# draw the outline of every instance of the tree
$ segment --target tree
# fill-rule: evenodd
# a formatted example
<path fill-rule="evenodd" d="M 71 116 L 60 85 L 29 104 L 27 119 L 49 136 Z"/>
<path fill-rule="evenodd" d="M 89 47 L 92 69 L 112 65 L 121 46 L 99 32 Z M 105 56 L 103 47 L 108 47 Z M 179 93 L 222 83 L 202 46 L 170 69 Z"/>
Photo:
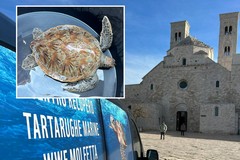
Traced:
<path fill-rule="evenodd" d="M 139 105 L 138 105 L 134 107 L 133 106 L 132 113 L 135 121 L 138 122 L 136 121 L 140 118 L 146 118 L 147 116 L 147 114 L 144 107 Z"/>

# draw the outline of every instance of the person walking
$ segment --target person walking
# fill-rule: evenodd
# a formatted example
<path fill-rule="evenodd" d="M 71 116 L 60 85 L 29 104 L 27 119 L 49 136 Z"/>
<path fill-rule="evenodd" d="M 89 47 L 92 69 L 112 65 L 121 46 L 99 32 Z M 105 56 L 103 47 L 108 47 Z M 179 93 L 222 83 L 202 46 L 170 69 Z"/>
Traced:
<path fill-rule="evenodd" d="M 185 123 L 182 123 L 180 127 L 181 135 L 182 136 L 184 136 L 184 132 L 186 131 L 186 127 Z"/>
<path fill-rule="evenodd" d="M 165 139 L 165 135 L 167 130 L 167 124 L 166 126 L 165 122 L 162 122 L 161 126 L 160 124 L 160 131 L 161 137 L 159 138 L 164 140 Z"/>

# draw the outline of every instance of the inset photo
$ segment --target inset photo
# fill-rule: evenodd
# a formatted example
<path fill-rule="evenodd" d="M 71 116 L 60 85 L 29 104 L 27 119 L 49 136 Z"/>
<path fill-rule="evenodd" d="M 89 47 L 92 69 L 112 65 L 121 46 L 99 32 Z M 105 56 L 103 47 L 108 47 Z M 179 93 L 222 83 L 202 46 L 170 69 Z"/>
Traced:
<path fill-rule="evenodd" d="M 17 21 L 17 41 L 16 47 L 17 56 L 16 71 L 17 77 L 16 86 L 17 98 L 42 98 L 65 97 L 69 98 L 73 97 L 114 98 L 124 98 L 125 86 L 124 82 L 125 38 L 124 28 L 125 24 L 125 6 L 17 6 Z"/>

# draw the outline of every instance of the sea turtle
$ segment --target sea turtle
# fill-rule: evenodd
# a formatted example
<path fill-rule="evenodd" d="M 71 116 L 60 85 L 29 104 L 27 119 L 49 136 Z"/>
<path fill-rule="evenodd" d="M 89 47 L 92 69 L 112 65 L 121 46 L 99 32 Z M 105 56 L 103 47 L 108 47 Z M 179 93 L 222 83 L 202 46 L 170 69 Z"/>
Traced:
<path fill-rule="evenodd" d="M 123 127 L 122 124 L 118 121 L 114 119 L 112 115 L 110 115 L 110 125 L 109 127 L 113 129 L 117 137 L 120 144 L 121 145 L 125 148 L 127 147 L 126 139 L 124 129 L 123 131 Z"/>
<path fill-rule="evenodd" d="M 30 70 L 37 66 L 39 66 L 44 73 L 50 77 L 58 81 L 63 82 L 67 82 L 67 84 L 63 85 L 63 89 L 73 92 L 83 92 L 94 88 L 98 82 L 98 78 L 96 72 L 99 67 L 104 68 L 112 68 L 115 64 L 115 60 L 103 54 L 104 50 L 105 51 L 111 46 L 113 37 L 111 24 L 107 16 L 104 16 L 102 20 L 102 30 L 100 36 L 100 42 L 88 32 L 84 29 L 78 26 L 72 25 L 61 25 L 51 28 L 44 32 L 38 28 L 34 28 L 32 33 L 33 35 L 33 40 L 30 45 L 30 47 L 32 50 L 32 54 L 30 54 L 23 60 L 22 64 L 22 68 L 26 70 Z"/>
<path fill-rule="evenodd" d="M 120 145 L 120 150 L 121 158 L 122 160 L 126 160 L 127 158 L 126 159 L 126 154 L 125 150 L 127 147 L 127 143 L 124 130 L 123 127 L 123 125 L 118 121 L 114 119 L 112 115 L 110 115 L 110 125 L 109 127 L 113 129 L 117 137 L 118 141 Z"/>

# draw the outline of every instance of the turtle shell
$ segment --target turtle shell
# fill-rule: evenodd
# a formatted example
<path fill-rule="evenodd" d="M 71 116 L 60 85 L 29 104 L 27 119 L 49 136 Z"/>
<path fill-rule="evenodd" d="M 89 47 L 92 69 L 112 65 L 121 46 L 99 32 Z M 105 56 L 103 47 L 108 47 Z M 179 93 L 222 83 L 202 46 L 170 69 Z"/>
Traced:
<path fill-rule="evenodd" d="M 99 67 L 100 63 L 100 59 L 102 52 L 100 48 L 98 40 L 94 37 L 88 32 L 82 28 L 77 26 L 71 25 L 61 25 L 49 29 L 43 33 L 40 37 L 35 40 L 31 41 L 31 46 L 35 60 L 39 67 L 49 76 L 59 81 L 64 82 L 75 82 L 84 79 L 93 75 Z"/>

